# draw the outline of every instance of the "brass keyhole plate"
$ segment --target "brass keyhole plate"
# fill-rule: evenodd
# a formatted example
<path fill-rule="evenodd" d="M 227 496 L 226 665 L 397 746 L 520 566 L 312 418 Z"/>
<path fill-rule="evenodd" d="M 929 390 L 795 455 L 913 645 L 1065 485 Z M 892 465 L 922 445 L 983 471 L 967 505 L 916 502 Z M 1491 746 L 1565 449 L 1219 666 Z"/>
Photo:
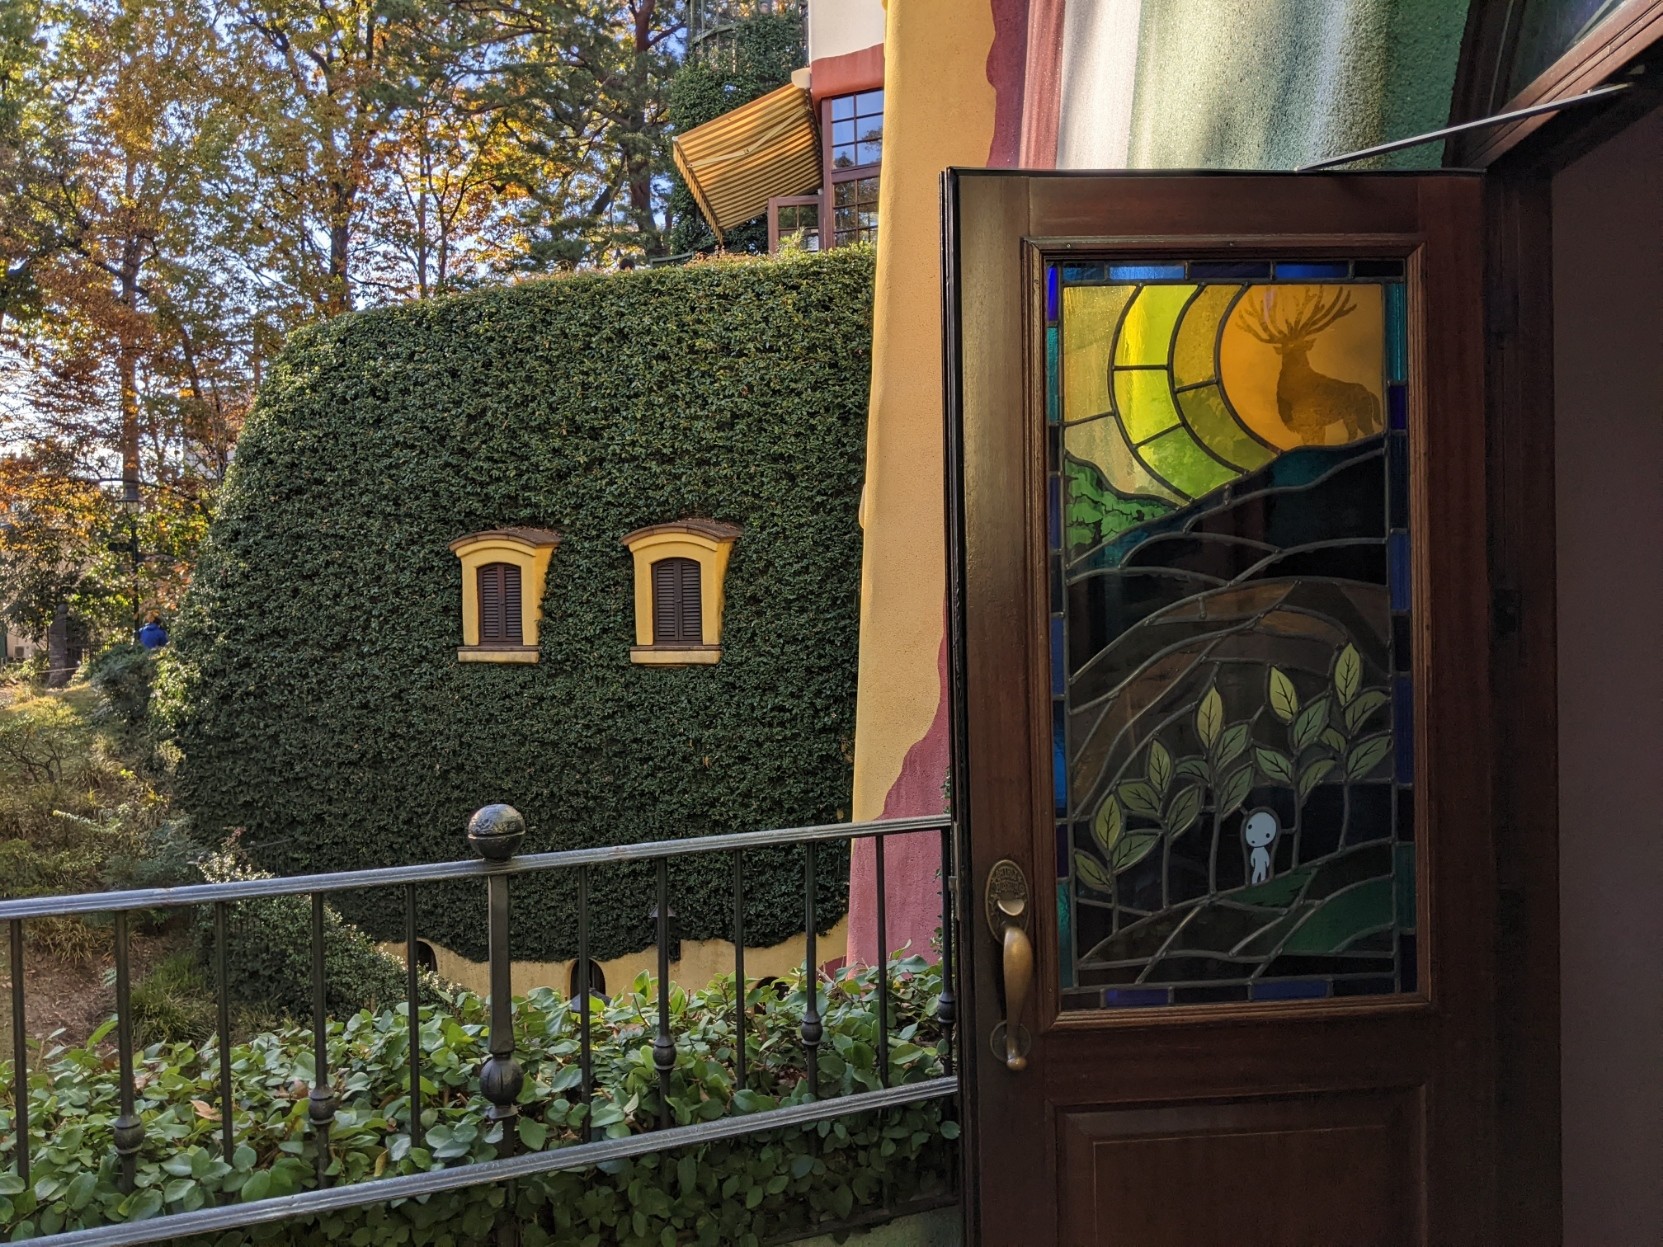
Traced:
<path fill-rule="evenodd" d="M 1029 893 L 1025 875 L 1015 861 L 1007 858 L 995 863 L 988 876 L 984 892 L 986 916 L 989 927 L 995 936 L 1000 936 L 1006 924 L 1013 922 L 1026 929 Z"/>

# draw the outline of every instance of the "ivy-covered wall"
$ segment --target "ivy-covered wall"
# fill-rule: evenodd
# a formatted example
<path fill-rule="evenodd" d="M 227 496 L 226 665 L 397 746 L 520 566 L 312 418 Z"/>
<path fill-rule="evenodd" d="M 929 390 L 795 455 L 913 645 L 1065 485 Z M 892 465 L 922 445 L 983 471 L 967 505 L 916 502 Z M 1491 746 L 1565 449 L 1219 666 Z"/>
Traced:
<path fill-rule="evenodd" d="M 243 440 L 173 647 L 166 684 L 182 752 L 181 797 L 204 833 L 238 830 L 257 864 L 280 874 L 465 858 L 464 825 L 477 806 L 506 800 L 528 818 L 527 852 L 836 821 L 849 815 L 860 549 L 858 518 L 871 338 L 872 258 L 862 248 L 823 255 L 550 280 L 346 317 L 297 335 L 268 380 Z M 634 630 L 631 556 L 618 539 L 637 528 L 695 515 L 742 526 L 728 573 L 721 662 L 670 670 L 630 664 Z M 564 535 L 548 571 L 539 664 L 459 663 L 461 581 L 451 539 L 504 525 L 553 527 Z M 514 956 L 556 960 L 576 955 L 575 877 L 545 874 L 514 880 Z M 650 944 L 651 867 L 597 868 L 591 883 L 592 955 L 613 958 Z M 803 929 L 801 850 L 747 854 L 746 943 L 772 944 Z M 674 862 L 671 903 L 685 938 L 731 938 L 731 859 Z M 482 886 L 422 889 L 421 934 L 475 958 L 485 954 Z M 402 891 L 333 896 L 339 910 L 380 937 L 402 935 Z M 819 850 L 819 926 L 829 930 L 846 908 L 846 854 Z"/>

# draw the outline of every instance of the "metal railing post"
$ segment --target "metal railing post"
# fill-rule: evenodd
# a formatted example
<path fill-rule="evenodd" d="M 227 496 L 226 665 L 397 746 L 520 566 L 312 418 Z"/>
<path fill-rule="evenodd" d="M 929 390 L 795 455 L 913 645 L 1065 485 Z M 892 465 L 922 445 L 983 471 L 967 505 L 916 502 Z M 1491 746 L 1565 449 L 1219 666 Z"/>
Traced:
<path fill-rule="evenodd" d="M 487 876 L 489 978 L 491 987 L 488 1056 L 481 1071 L 481 1091 L 492 1107 L 487 1116 L 501 1127 L 500 1157 L 513 1157 L 517 1142 L 517 1099 L 524 1085 L 524 1072 L 515 1058 L 509 938 L 509 875 L 500 868 Z M 469 822 L 467 836 L 470 846 L 492 867 L 508 867 L 526 831 L 522 815 L 510 805 L 492 804 L 477 811 Z M 504 1206 L 496 1227 L 498 1247 L 513 1247 L 519 1241 L 514 1216 L 515 1190 L 511 1183 L 505 1191 Z"/>
<path fill-rule="evenodd" d="M 30 1181 L 30 1145 L 27 1036 L 24 988 L 24 936 L 22 920 L 13 920 L 8 924 L 9 930 L 13 1048 L 13 1081 L 16 1163 L 19 1175 L 26 1184 Z"/>
<path fill-rule="evenodd" d="M 130 1194 L 135 1188 L 137 1155 L 144 1143 L 144 1127 L 135 1107 L 134 1048 L 130 991 L 130 959 L 128 913 L 119 909 L 114 916 L 114 930 L 120 1114 L 113 1123 L 113 1139 L 119 1162 L 119 1190 Z"/>
<path fill-rule="evenodd" d="M 334 1119 L 336 1103 L 331 1084 L 328 1062 L 328 1028 L 324 898 L 322 893 L 313 893 L 311 900 L 314 1078 L 308 1098 L 308 1116 L 314 1130 L 317 1144 L 315 1163 L 319 1188 L 327 1186 L 330 1161 L 330 1134 Z"/>
<path fill-rule="evenodd" d="M 659 858 L 656 870 L 656 929 L 658 974 L 657 991 L 657 1031 L 652 1048 L 660 1095 L 659 1129 L 669 1128 L 671 1119 L 671 1078 L 676 1060 L 676 1049 L 670 1026 L 669 941 L 668 858 Z"/>

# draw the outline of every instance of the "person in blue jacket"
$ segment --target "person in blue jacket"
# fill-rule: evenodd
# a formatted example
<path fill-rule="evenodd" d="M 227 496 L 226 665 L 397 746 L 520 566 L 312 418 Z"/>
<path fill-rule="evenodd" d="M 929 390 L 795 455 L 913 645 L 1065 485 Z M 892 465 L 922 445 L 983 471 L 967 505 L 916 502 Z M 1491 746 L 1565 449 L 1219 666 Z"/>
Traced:
<path fill-rule="evenodd" d="M 158 613 L 150 612 L 143 626 L 138 630 L 137 639 L 145 648 L 153 650 L 161 648 L 168 643 L 168 633 L 161 623 Z"/>

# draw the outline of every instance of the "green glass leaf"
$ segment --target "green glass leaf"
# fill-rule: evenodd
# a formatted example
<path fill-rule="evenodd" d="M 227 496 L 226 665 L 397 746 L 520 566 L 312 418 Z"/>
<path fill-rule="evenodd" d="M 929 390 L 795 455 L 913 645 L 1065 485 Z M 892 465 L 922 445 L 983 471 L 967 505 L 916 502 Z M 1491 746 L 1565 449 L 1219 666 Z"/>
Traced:
<path fill-rule="evenodd" d="M 1157 817 L 1159 812 L 1159 797 L 1149 783 L 1138 780 L 1122 782 L 1118 790 L 1119 798 L 1127 810 L 1150 817 Z"/>
<path fill-rule="evenodd" d="M 1253 767 L 1245 764 L 1227 777 L 1220 789 L 1218 797 L 1218 816 L 1222 817 L 1235 811 L 1245 800 L 1252 786 L 1253 776 Z"/>
<path fill-rule="evenodd" d="M 1183 789 L 1174 796 L 1168 807 L 1165 822 L 1169 834 L 1176 837 L 1188 830 L 1198 817 L 1203 803 L 1203 788 L 1197 784 Z"/>
<path fill-rule="evenodd" d="M 1346 766 L 1347 778 L 1354 780 L 1363 778 L 1372 772 L 1391 750 L 1391 739 L 1389 734 L 1381 733 L 1364 739 L 1351 749 Z"/>
<path fill-rule="evenodd" d="M 1344 716 L 1347 733 L 1355 733 L 1369 716 L 1389 702 L 1389 696 L 1385 691 L 1378 689 L 1364 690 L 1351 704 L 1345 707 Z"/>
<path fill-rule="evenodd" d="M 1112 879 L 1103 866 L 1091 855 L 1077 850 L 1074 855 L 1074 865 L 1076 877 L 1083 883 L 1094 890 L 1106 893 L 1112 891 Z"/>
<path fill-rule="evenodd" d="M 1290 785 L 1292 781 L 1291 769 L 1293 765 L 1288 757 L 1276 750 L 1264 747 L 1256 747 L 1254 751 L 1255 762 L 1259 770 L 1271 780 Z"/>
<path fill-rule="evenodd" d="M 1111 794 L 1099 808 L 1092 824 L 1093 838 L 1106 856 L 1110 854 L 1123 829 L 1123 815 L 1118 802 Z"/>
<path fill-rule="evenodd" d="M 1291 722 L 1299 709 L 1299 698 L 1291 680 L 1279 668 L 1271 667 L 1269 673 L 1269 702 L 1274 714 L 1284 723 Z"/>
<path fill-rule="evenodd" d="M 1210 749 L 1221 728 L 1224 714 L 1221 696 L 1216 687 L 1210 688 L 1197 709 L 1196 722 L 1199 737 L 1203 745 Z"/>
<path fill-rule="evenodd" d="M 1361 662 L 1357 651 L 1353 645 L 1348 644 L 1340 653 L 1336 661 L 1334 673 L 1335 690 L 1342 706 L 1349 705 L 1358 691 L 1361 675 Z"/>
<path fill-rule="evenodd" d="M 1347 748 L 1347 742 L 1344 736 L 1336 728 L 1329 727 L 1324 729 L 1319 738 L 1319 742 L 1332 750 L 1338 755 L 1343 756 Z"/>
<path fill-rule="evenodd" d="M 1327 694 L 1322 694 L 1297 714 L 1291 730 L 1292 751 L 1297 754 L 1315 741 L 1326 726 L 1330 702 Z"/>
<path fill-rule="evenodd" d="M 1204 759 L 1197 757 L 1189 757 L 1179 760 L 1174 769 L 1175 778 L 1186 778 L 1200 781 L 1204 783 L 1209 782 L 1213 770 Z"/>
<path fill-rule="evenodd" d="M 1296 789 L 1299 799 L 1303 801 L 1320 781 L 1337 765 L 1336 759 L 1324 757 L 1314 761 L 1300 774 Z"/>
<path fill-rule="evenodd" d="M 1171 781 L 1172 773 L 1172 763 L 1170 755 L 1164 746 L 1157 740 L 1150 743 L 1148 756 L 1147 771 L 1148 780 L 1158 794 L 1164 794 Z"/>
<path fill-rule="evenodd" d="M 1227 766 L 1246 749 L 1250 739 L 1250 725 L 1246 723 L 1238 723 L 1225 730 L 1216 750 L 1216 765 L 1221 769 Z"/>
<path fill-rule="evenodd" d="M 1117 846 L 1111 864 L 1115 871 L 1124 871 L 1143 859 L 1154 847 L 1160 839 L 1160 832 L 1146 830 L 1131 832 L 1124 836 Z"/>

